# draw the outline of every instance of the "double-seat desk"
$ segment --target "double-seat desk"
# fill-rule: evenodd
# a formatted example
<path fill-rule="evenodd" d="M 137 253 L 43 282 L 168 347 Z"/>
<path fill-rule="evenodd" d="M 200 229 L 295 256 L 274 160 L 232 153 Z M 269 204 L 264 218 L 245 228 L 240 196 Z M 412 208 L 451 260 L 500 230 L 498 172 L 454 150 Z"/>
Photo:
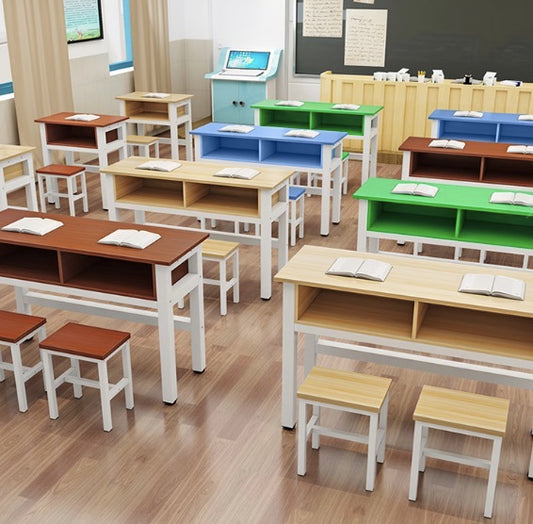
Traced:
<path fill-rule="evenodd" d="M 145 223 L 145 212 L 152 212 L 198 218 L 202 221 L 209 220 L 231 221 L 235 226 L 234 232 L 209 231 L 211 237 L 236 241 L 260 246 L 261 298 L 267 299 L 271 298 L 272 284 L 272 248 L 276 247 L 278 251 L 278 267 L 282 267 L 288 259 L 288 183 L 293 170 L 269 166 L 257 166 L 260 173 L 250 180 L 215 176 L 216 172 L 229 165 L 219 163 L 182 161 L 180 167 L 169 172 L 153 171 L 137 168 L 150 158 L 131 157 L 106 167 L 102 172 L 104 189 L 109 205 L 109 218 L 117 221 L 121 210 L 134 210 L 136 223 Z M 240 234 L 239 224 L 251 224 L 257 226 L 255 234 Z M 273 238 L 272 225 L 278 221 L 278 238 Z"/>
<path fill-rule="evenodd" d="M 220 130 L 228 124 L 211 123 L 192 130 L 195 137 L 195 160 L 253 164 L 272 165 L 290 168 L 294 171 L 309 171 L 322 174 L 321 205 L 321 218 L 320 233 L 325 237 L 329 234 L 330 222 L 340 223 L 341 201 L 342 142 L 347 132 L 329 131 L 321 131 L 313 138 L 286 136 L 290 128 L 256 126 L 249 133 L 226 132 Z M 333 194 L 333 206 L 329 204 Z M 333 180 L 333 189 L 330 188 Z"/>
<path fill-rule="evenodd" d="M 297 361 L 298 335 L 304 334 L 304 376 L 315 363 L 317 353 L 322 353 L 460 377 L 533 389 L 533 273 L 512 269 L 491 268 L 394 255 L 371 254 L 306 245 L 287 263 L 275 277 L 283 286 L 282 381 L 282 427 L 293 428 L 296 422 Z M 525 280 L 526 299 L 522 301 L 457 292 L 462 276 L 470 272 L 496 274 Z M 325 274 L 336 257 L 355 257 L 376 259 L 390 263 L 392 268 L 385 281 L 381 282 Z M 533 476 L 533 459 L 529 467 L 529 477 Z"/>
<path fill-rule="evenodd" d="M 11 286 L 15 289 L 17 311 L 30 314 L 31 304 L 86 313 L 154 325 L 158 326 L 162 390 L 162 401 L 172 404 L 177 400 L 177 384 L 174 328 L 190 331 L 191 337 L 192 369 L 200 373 L 206 368 L 205 347 L 201 243 L 208 235 L 200 232 L 182 231 L 147 226 L 146 229 L 160 234 L 161 238 L 145 249 L 138 249 L 98 243 L 98 240 L 117 229 L 131 229 L 131 224 L 14 209 L 0 210 L 0 228 L 23 217 L 36 217 L 51 218 L 63 222 L 62 226 L 42 236 L 0 230 L 0 284 Z M 173 307 L 187 293 L 190 297 L 190 317 L 174 315 Z"/>

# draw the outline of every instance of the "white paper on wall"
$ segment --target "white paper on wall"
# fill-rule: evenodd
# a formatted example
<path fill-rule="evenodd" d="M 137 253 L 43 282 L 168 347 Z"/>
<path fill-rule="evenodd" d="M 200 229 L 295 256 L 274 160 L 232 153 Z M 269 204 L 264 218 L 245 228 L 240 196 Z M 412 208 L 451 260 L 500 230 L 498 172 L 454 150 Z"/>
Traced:
<path fill-rule="evenodd" d="M 303 5 L 303 37 L 323 37 L 342 38 L 343 4 L 343 0 L 304 0 Z"/>
<path fill-rule="evenodd" d="M 346 27 L 344 64 L 348 66 L 368 66 L 383 67 L 385 64 L 385 57 L 387 26 L 387 10 L 365 9 L 346 9 Z"/>
<path fill-rule="evenodd" d="M 354 3 L 361 3 L 370 4 L 374 4 L 374 0 L 353 0 Z"/>

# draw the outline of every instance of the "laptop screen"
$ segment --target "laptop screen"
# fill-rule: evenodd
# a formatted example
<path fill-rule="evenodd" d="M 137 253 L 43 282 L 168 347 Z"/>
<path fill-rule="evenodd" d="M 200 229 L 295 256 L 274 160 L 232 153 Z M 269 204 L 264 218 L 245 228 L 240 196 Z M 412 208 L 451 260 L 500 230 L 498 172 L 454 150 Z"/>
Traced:
<path fill-rule="evenodd" d="M 269 62 L 270 52 L 256 51 L 244 51 L 230 50 L 228 54 L 226 65 L 226 69 L 257 70 L 266 70 Z"/>

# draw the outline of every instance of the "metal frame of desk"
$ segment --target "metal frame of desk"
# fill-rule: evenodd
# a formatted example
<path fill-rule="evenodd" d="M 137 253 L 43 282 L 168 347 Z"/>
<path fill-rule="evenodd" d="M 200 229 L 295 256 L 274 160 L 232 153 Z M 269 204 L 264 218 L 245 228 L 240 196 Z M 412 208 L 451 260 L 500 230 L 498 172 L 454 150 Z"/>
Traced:
<path fill-rule="evenodd" d="M 0 145 L 0 210 L 8 208 L 8 194 L 21 188 L 25 188 L 26 204 L 29 210 L 38 211 L 37 196 L 35 186 L 35 175 L 33 165 L 33 152 L 36 147 L 12 145 Z"/>

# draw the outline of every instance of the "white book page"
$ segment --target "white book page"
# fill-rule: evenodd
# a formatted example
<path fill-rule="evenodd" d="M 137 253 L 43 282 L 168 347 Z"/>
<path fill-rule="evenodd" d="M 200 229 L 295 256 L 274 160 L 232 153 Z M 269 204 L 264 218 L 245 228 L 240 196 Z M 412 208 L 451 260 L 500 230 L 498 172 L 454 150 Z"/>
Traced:
<path fill-rule="evenodd" d="M 465 145 L 466 145 L 465 142 L 460 141 L 456 140 L 448 140 L 447 148 L 448 147 L 454 149 L 464 149 Z"/>
<path fill-rule="evenodd" d="M 522 114 L 524 115 L 519 115 L 518 120 L 523 121 L 533 121 L 533 114 Z"/>
<path fill-rule="evenodd" d="M 20 232 L 42 236 L 54 230 L 63 225 L 63 223 L 59 221 L 47 218 L 33 217 L 24 217 L 3 227 L 2 230 Z"/>
<path fill-rule="evenodd" d="M 299 129 L 294 129 L 289 131 L 284 134 L 286 136 L 298 137 L 307 138 L 314 138 L 319 135 L 318 131 Z"/>
<path fill-rule="evenodd" d="M 524 193 L 516 193 L 514 197 L 513 203 L 517 205 L 527 206 L 529 207 L 533 207 L 533 195 L 528 194 Z"/>
<path fill-rule="evenodd" d="M 525 153 L 526 151 L 526 146 L 524 145 L 509 145 L 506 151 L 509 153 Z"/>
<path fill-rule="evenodd" d="M 514 199 L 515 194 L 512 192 L 494 192 L 491 196 L 489 202 L 492 203 L 501 203 L 512 204 Z"/>
<path fill-rule="evenodd" d="M 91 114 L 77 114 L 67 117 L 65 117 L 66 120 L 81 121 L 91 121 L 101 118 L 97 115 Z"/>
<path fill-rule="evenodd" d="M 242 125 L 236 124 L 238 125 L 227 125 L 219 129 L 219 131 L 224 132 L 246 133 L 253 131 L 254 127 L 252 126 L 246 125 Z"/>
<path fill-rule="evenodd" d="M 298 107 L 303 105 L 303 102 L 296 100 L 281 100 L 275 103 L 276 106 L 285 106 Z"/>
<path fill-rule="evenodd" d="M 150 92 L 143 95 L 142 96 L 142 97 L 149 98 L 166 98 L 170 96 L 169 93 L 155 92 Z"/>
<path fill-rule="evenodd" d="M 168 172 L 172 171 L 180 167 L 181 165 L 180 163 L 168 160 L 155 160 L 153 161 L 148 161 L 144 163 L 137 166 L 137 169 L 151 170 L 155 171 Z"/>
<path fill-rule="evenodd" d="M 333 109 L 346 110 L 354 111 L 359 109 L 360 107 L 359 105 L 353 104 L 344 103 L 340 103 L 332 106 Z"/>
<path fill-rule="evenodd" d="M 359 258 L 353 257 L 338 257 L 326 272 L 328 274 L 338 275 L 343 276 L 349 276 L 354 277 L 361 266 L 364 260 Z"/>
<path fill-rule="evenodd" d="M 223 169 L 216 172 L 214 176 L 247 179 L 251 179 L 261 173 L 260 171 L 250 168 L 228 167 Z"/>
<path fill-rule="evenodd" d="M 361 265 L 361 267 L 357 270 L 356 277 L 363 278 L 371 280 L 380 281 L 384 281 L 392 268 L 390 264 L 380 261 L 368 259 L 364 261 Z"/>
<path fill-rule="evenodd" d="M 494 279 L 492 290 L 492 295 L 519 300 L 524 300 L 525 294 L 525 282 L 519 279 L 497 275 Z"/>
<path fill-rule="evenodd" d="M 437 194 L 438 190 L 438 188 L 437 187 L 425 184 L 417 184 L 413 192 L 414 195 L 424 196 L 429 197 L 433 197 Z"/>
<path fill-rule="evenodd" d="M 392 189 L 392 193 L 401 194 L 412 194 L 415 190 L 417 184 L 413 183 L 399 183 Z"/>
<path fill-rule="evenodd" d="M 477 274 L 469 273 L 464 275 L 460 284 L 459 289 L 460 292 L 479 294 L 486 295 L 490 295 L 493 286 L 494 276 L 489 274 Z"/>
<path fill-rule="evenodd" d="M 448 144 L 448 140 L 444 139 L 434 139 L 436 140 L 432 140 L 429 144 L 428 143 L 429 147 L 433 147 L 446 148 Z"/>
<path fill-rule="evenodd" d="M 161 237 L 159 234 L 142 230 L 136 231 L 132 230 L 120 244 L 124 246 L 140 249 L 144 249 L 153 243 Z"/>

